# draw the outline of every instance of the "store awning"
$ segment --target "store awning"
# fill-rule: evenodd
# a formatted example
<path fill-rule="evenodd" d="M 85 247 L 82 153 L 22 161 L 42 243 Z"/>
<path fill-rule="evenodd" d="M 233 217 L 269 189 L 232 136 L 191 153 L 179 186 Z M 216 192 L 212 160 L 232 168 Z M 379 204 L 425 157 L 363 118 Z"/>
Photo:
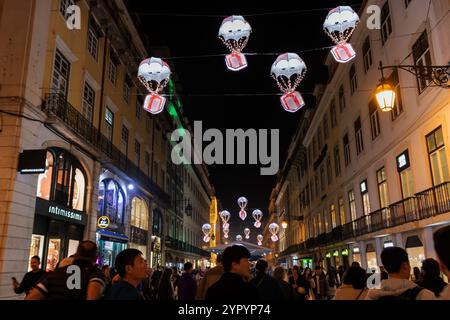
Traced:
<path fill-rule="evenodd" d="M 127 243 L 129 240 L 129 239 L 126 235 L 102 229 L 97 231 L 100 235 L 102 240 L 119 242 L 123 243 Z"/>

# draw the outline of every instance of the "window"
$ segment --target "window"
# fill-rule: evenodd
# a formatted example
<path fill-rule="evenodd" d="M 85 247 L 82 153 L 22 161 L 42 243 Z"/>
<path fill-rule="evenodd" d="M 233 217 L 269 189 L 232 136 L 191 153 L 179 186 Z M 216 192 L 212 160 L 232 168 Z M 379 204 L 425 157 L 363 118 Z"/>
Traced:
<path fill-rule="evenodd" d="M 386 177 L 385 168 L 383 167 L 377 171 L 377 180 L 379 196 L 380 208 L 384 208 L 388 207 L 389 203 L 388 196 L 388 187 Z"/>
<path fill-rule="evenodd" d="M 446 151 L 444 143 L 444 139 L 443 134 L 442 127 L 439 127 L 430 134 L 426 136 L 429 158 L 432 173 L 433 185 L 438 185 L 442 183 L 450 180 Z"/>
<path fill-rule="evenodd" d="M 335 171 L 335 175 L 336 177 L 340 176 L 340 170 L 341 172 L 340 165 L 340 158 L 339 147 L 337 144 L 334 148 L 334 155 Z"/>
<path fill-rule="evenodd" d="M 95 91 L 91 88 L 87 82 L 85 82 L 84 85 L 83 94 L 82 109 L 82 113 L 85 119 L 87 119 L 91 124 L 93 120 L 93 113 L 95 102 Z"/>
<path fill-rule="evenodd" d="M 124 85 L 123 90 L 123 98 L 126 103 L 129 104 L 130 100 L 131 90 L 132 86 L 132 82 L 129 76 L 127 75 L 125 75 Z"/>
<path fill-rule="evenodd" d="M 52 92 L 60 94 L 67 98 L 68 91 L 68 87 L 70 71 L 70 64 L 68 60 L 64 57 L 60 51 L 56 49 L 52 77 Z"/>
<path fill-rule="evenodd" d="M 330 226 L 328 213 L 326 207 L 323 211 L 323 218 L 322 216 L 324 228 L 323 232 L 326 233 L 330 232 L 329 231 L 329 228 Z"/>
<path fill-rule="evenodd" d="M 135 162 L 137 166 L 137 167 L 141 167 L 140 166 L 141 145 L 138 140 L 135 140 L 135 149 L 134 147 L 135 155 Z"/>
<path fill-rule="evenodd" d="M 317 174 L 315 176 L 315 192 L 317 197 L 321 196 L 320 195 L 320 189 L 319 178 Z"/>
<path fill-rule="evenodd" d="M 322 133 L 321 126 L 319 125 L 317 133 L 318 140 L 317 138 L 318 144 L 318 154 L 320 154 L 322 148 L 324 143 Z"/>
<path fill-rule="evenodd" d="M 95 61 L 97 61 L 98 53 L 98 37 L 93 27 L 89 26 L 88 31 L 87 47 L 88 51 Z"/>
<path fill-rule="evenodd" d="M 324 165 L 321 165 L 320 170 L 320 186 L 321 186 L 320 190 L 323 191 L 326 189 L 325 174 Z"/>
<path fill-rule="evenodd" d="M 355 122 L 354 121 L 355 138 L 357 154 L 359 155 L 364 149 L 363 138 L 362 132 L 361 123 L 360 117 L 359 116 Z"/>
<path fill-rule="evenodd" d="M 52 148 L 47 151 L 46 164 L 46 172 L 39 174 L 38 179 L 36 196 L 42 199 L 54 202 L 71 209 L 82 211 L 84 210 L 84 206 L 86 190 L 86 180 L 84 172 L 81 165 L 76 158 L 62 149 L 56 148 Z"/>
<path fill-rule="evenodd" d="M 344 87 L 345 86 L 341 85 L 339 91 L 339 104 L 340 112 L 342 113 L 346 106 L 345 94 Z"/>
<path fill-rule="evenodd" d="M 343 139 L 344 151 L 345 164 L 346 168 L 351 162 L 351 158 L 350 147 L 349 141 L 348 134 L 345 134 Z"/>
<path fill-rule="evenodd" d="M 70 17 L 69 16 L 66 11 L 69 6 L 74 5 L 74 0 L 60 0 L 59 10 L 60 14 L 64 17 L 64 20 L 66 20 Z"/>
<path fill-rule="evenodd" d="M 315 198 L 315 190 L 314 179 L 311 179 L 310 182 L 311 189 L 310 190 L 311 195 L 310 198 L 312 202 Z"/>
<path fill-rule="evenodd" d="M 370 68 L 372 64 L 372 57 L 370 40 L 370 36 L 367 36 L 367 37 L 364 42 L 362 49 L 363 52 L 364 68 L 366 74 Z"/>
<path fill-rule="evenodd" d="M 136 119 L 140 120 L 141 119 L 142 111 L 142 102 L 138 99 L 137 98 L 135 113 Z M 150 128 L 147 130 L 150 131 Z M 149 122 L 150 124 L 150 121 Z"/>
<path fill-rule="evenodd" d="M 118 183 L 113 180 L 109 179 L 105 179 L 100 183 L 99 188 L 99 198 L 98 207 L 99 215 L 104 215 L 108 217 L 111 223 L 109 228 L 114 229 L 118 229 L 118 225 L 123 225 L 124 223 L 125 201 L 125 197 L 121 187 Z"/>
<path fill-rule="evenodd" d="M 419 67 L 418 73 L 420 74 L 420 79 L 418 76 L 417 81 L 420 94 L 429 86 L 431 79 L 430 81 L 431 76 L 428 69 L 426 67 L 432 65 L 431 59 L 431 55 L 428 40 L 427 33 L 425 30 L 413 46 L 413 54 L 414 62 L 415 66 Z"/>
<path fill-rule="evenodd" d="M 52 181 L 54 165 L 54 157 L 52 152 L 48 151 L 47 151 L 45 168 L 45 172 L 38 175 L 37 192 L 36 196 L 42 199 L 49 200 L 50 200 L 51 194 Z"/>
<path fill-rule="evenodd" d="M 113 52 L 113 50 L 114 49 L 110 48 L 110 55 L 108 69 L 108 78 L 113 85 L 117 84 L 116 83 L 117 73 L 118 60 Z"/>
<path fill-rule="evenodd" d="M 380 135 L 380 130 L 379 115 L 377 106 L 375 101 L 371 100 L 369 104 L 369 108 L 370 118 L 371 127 L 372 141 Z"/>
<path fill-rule="evenodd" d="M 331 222 L 332 228 L 333 229 L 337 227 L 336 214 L 335 205 L 333 204 L 331 204 L 330 209 Z"/>
<path fill-rule="evenodd" d="M 114 118 L 114 113 L 107 107 L 106 106 L 105 114 L 106 132 L 106 136 L 110 142 L 111 141 L 112 141 L 113 136 Z"/>
<path fill-rule="evenodd" d="M 342 225 L 344 225 L 346 222 L 345 213 L 345 209 L 344 200 L 341 196 L 338 200 L 339 209 L 340 223 Z"/>
<path fill-rule="evenodd" d="M 135 227 L 139 228 L 143 230 L 148 230 L 149 225 L 148 212 L 147 206 L 144 200 L 141 199 L 137 197 L 132 198 L 131 220 L 131 225 Z"/>
<path fill-rule="evenodd" d="M 150 115 L 147 115 L 145 118 L 145 122 L 146 132 L 149 133 L 151 132 L 151 120 Z"/>
<path fill-rule="evenodd" d="M 323 119 L 323 126 L 324 138 L 327 139 L 328 139 L 329 135 L 329 131 L 328 118 L 326 114 Z"/>
<path fill-rule="evenodd" d="M 369 215 L 370 211 L 370 206 L 369 195 L 368 191 L 367 180 L 363 180 L 365 181 L 361 182 L 360 187 L 361 194 L 363 206 L 363 211 L 364 215 Z"/>
<path fill-rule="evenodd" d="M 150 154 L 147 152 L 145 152 L 144 163 L 145 161 L 145 171 L 149 177 L 150 173 Z"/>
<path fill-rule="evenodd" d="M 313 151 L 312 156 L 313 156 L 312 161 L 315 161 L 316 156 L 318 153 L 317 149 L 318 151 L 317 141 L 316 137 L 313 137 L 313 149 L 312 147 Z"/>
<path fill-rule="evenodd" d="M 358 86 L 357 81 L 356 69 L 355 64 L 353 64 L 350 69 L 349 76 L 350 82 L 351 92 L 352 96 L 356 91 Z"/>
<path fill-rule="evenodd" d="M 332 182 L 332 168 L 331 159 L 329 156 L 327 159 L 327 178 L 328 184 L 329 186 Z"/>
<path fill-rule="evenodd" d="M 390 14 L 389 1 L 386 1 L 382 8 L 381 13 L 381 31 L 382 45 L 384 45 L 387 41 L 389 37 L 389 36 L 392 32 L 392 27 L 391 18 Z"/>
<path fill-rule="evenodd" d="M 408 150 L 406 150 L 396 158 L 397 162 L 397 171 L 399 172 L 402 192 L 403 199 L 404 199 L 414 196 L 413 186 L 413 182 L 412 171 L 410 167 L 409 154 Z"/>
<path fill-rule="evenodd" d="M 403 109 L 401 91 L 398 74 L 397 70 L 395 70 L 392 74 L 389 79 L 392 84 L 393 84 L 396 94 L 396 99 L 393 110 L 391 112 L 391 117 L 393 122 L 403 111 Z"/>
<path fill-rule="evenodd" d="M 331 127 L 333 128 L 337 125 L 336 108 L 335 104 L 333 101 L 330 106 L 330 111 Z"/>
<path fill-rule="evenodd" d="M 127 157 L 128 155 L 128 146 L 129 136 L 129 132 L 128 128 L 124 125 L 123 124 L 121 134 L 122 151 Z"/>
<path fill-rule="evenodd" d="M 350 190 L 352 191 L 349 191 L 348 196 L 349 200 L 349 204 L 351 216 L 352 221 L 355 221 L 357 217 L 356 209 L 356 205 L 355 196 L 354 190 Z"/>

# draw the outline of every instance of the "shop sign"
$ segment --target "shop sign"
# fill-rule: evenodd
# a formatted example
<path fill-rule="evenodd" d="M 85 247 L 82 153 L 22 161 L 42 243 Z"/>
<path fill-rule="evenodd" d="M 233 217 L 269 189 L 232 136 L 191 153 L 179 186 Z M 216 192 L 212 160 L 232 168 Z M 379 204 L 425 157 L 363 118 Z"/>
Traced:
<path fill-rule="evenodd" d="M 338 250 L 335 250 L 333 254 L 334 257 L 338 257 L 339 255 L 339 254 Z"/>
<path fill-rule="evenodd" d="M 329 251 L 326 255 L 326 258 L 331 258 L 331 254 Z"/>
<path fill-rule="evenodd" d="M 110 224 L 110 220 L 108 216 L 102 216 L 100 217 L 99 217 L 97 225 L 99 228 L 103 229 L 107 228 Z"/>
<path fill-rule="evenodd" d="M 19 155 L 18 171 L 22 174 L 37 174 L 44 173 L 46 169 L 46 159 L 47 151 L 44 149 L 40 150 L 25 150 L 21 153 Z"/>
<path fill-rule="evenodd" d="M 342 256 L 348 256 L 349 254 L 349 253 L 348 249 L 343 249 L 341 253 Z"/>
<path fill-rule="evenodd" d="M 70 222 L 85 225 L 87 224 L 87 214 L 83 212 L 67 208 L 55 203 L 41 199 L 42 198 L 36 198 L 36 213 L 41 215 L 46 216 L 60 220 L 64 220 Z"/>
<path fill-rule="evenodd" d="M 355 247 L 354 249 L 353 247 L 353 253 L 356 254 L 360 253 L 360 251 L 359 247 Z"/>

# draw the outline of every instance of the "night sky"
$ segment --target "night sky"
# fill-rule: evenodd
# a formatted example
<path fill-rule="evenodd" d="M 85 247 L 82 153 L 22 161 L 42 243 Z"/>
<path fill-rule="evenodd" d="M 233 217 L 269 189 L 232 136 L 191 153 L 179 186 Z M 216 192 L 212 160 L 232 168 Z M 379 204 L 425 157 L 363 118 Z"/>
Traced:
<path fill-rule="evenodd" d="M 180 93 L 185 115 L 190 119 L 191 123 L 196 120 L 203 120 L 203 128 L 238 129 L 280 129 L 280 170 L 284 162 L 290 140 L 306 109 L 314 107 L 315 101 L 311 94 L 314 84 L 324 80 L 323 63 L 327 50 L 318 50 L 300 53 L 300 51 L 332 45 L 331 39 L 323 32 L 323 22 L 329 10 L 340 5 L 351 5 L 357 13 L 363 0 L 340 1 L 328 0 L 282 2 L 278 6 L 276 1 L 262 4 L 254 2 L 250 4 L 236 1 L 211 1 L 205 4 L 189 1 L 189 7 L 180 7 L 167 2 L 128 0 L 127 4 L 132 18 L 138 17 L 140 23 L 137 30 L 148 35 L 150 46 L 167 46 L 170 51 L 170 61 L 178 77 L 177 92 Z M 269 198 L 272 189 L 276 182 L 276 176 L 261 176 L 259 165 L 216 165 L 208 166 L 211 180 L 224 209 L 229 210 L 232 215 L 229 239 L 234 240 L 236 234 L 243 234 L 244 227 L 249 227 L 252 231 L 251 241 L 255 242 L 257 229 L 251 227 L 253 220 L 251 214 L 252 208 L 260 208 L 267 218 Z M 308 67 L 306 77 L 299 87 L 307 106 L 298 112 L 293 114 L 284 111 L 279 101 L 278 88 L 270 75 L 270 67 L 278 55 L 286 52 L 298 53 Z M 194 56 L 225 54 L 230 53 L 218 38 L 218 31 L 224 16 L 241 15 L 251 24 L 252 33 L 244 53 L 271 53 L 271 54 L 247 56 L 248 67 L 238 72 L 229 71 L 225 65 L 224 56 L 210 57 L 186 58 Z M 248 218 L 242 224 L 238 216 L 239 209 L 237 202 L 238 196 L 246 196 L 249 202 Z M 227 96 L 231 94 L 252 94 L 253 92 L 259 96 Z M 300 10 L 311 10 L 307 12 L 294 12 Z"/>

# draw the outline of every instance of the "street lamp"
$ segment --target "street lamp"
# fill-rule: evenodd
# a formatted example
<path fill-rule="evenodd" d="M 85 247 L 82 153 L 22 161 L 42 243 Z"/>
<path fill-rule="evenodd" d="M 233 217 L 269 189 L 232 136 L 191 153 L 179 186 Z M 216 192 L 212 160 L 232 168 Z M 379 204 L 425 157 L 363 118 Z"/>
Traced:
<path fill-rule="evenodd" d="M 287 220 L 283 220 L 281 223 L 281 227 L 284 229 L 287 229 L 288 225 L 288 224 Z"/>
<path fill-rule="evenodd" d="M 428 66 L 406 65 L 401 65 L 383 66 L 382 62 L 380 61 L 379 69 L 381 73 L 381 82 L 375 91 L 375 95 L 378 105 L 383 112 L 389 112 L 395 107 L 396 94 L 393 86 L 386 81 L 383 71 L 388 68 L 397 70 L 400 69 L 408 72 L 414 75 L 418 80 L 426 80 L 429 84 L 429 86 L 435 86 L 448 89 L 450 86 L 449 82 L 450 78 L 450 65 L 444 66 Z"/>
<path fill-rule="evenodd" d="M 185 207 L 185 211 L 187 216 L 192 216 L 192 210 L 193 210 L 192 206 L 190 202 L 190 200 L 186 199 L 181 199 L 183 200 L 175 201 L 173 202 L 176 203 L 182 203 Z"/>

